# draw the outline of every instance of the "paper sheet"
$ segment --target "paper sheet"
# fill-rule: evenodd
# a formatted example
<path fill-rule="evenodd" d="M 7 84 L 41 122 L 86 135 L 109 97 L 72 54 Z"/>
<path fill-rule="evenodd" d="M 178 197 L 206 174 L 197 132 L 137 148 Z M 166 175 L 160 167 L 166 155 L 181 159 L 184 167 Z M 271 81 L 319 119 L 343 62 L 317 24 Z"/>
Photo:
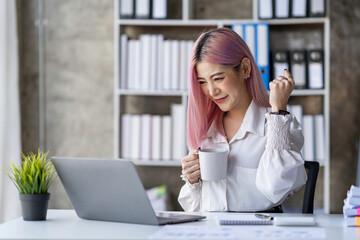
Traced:
<path fill-rule="evenodd" d="M 326 239 L 325 229 L 316 227 L 286 227 L 264 226 L 261 227 L 257 226 L 194 226 L 167 225 L 149 237 L 149 239 L 265 239 L 269 240 L 276 239 Z"/>

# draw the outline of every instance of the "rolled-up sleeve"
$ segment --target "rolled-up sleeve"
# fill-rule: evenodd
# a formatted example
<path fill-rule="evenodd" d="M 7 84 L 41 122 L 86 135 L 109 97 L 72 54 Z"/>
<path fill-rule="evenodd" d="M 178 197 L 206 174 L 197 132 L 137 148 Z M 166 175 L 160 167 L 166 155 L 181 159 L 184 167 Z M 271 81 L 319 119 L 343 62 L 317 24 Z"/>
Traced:
<path fill-rule="evenodd" d="M 260 160 L 256 177 L 256 186 L 268 199 L 274 203 L 280 203 L 290 194 L 297 190 L 305 184 L 307 178 L 304 166 L 304 160 L 300 152 L 304 142 L 301 126 L 293 115 L 289 114 L 284 116 L 271 114 L 267 113 L 265 116 L 267 121 L 267 132 L 266 149 Z"/>
<path fill-rule="evenodd" d="M 197 183 L 192 184 L 187 180 L 185 176 L 181 175 L 182 179 L 186 182 L 185 183 L 181 189 L 179 194 L 178 201 L 182 208 L 187 212 L 191 212 L 200 211 L 201 207 L 201 196 L 202 182 L 200 181 Z"/>

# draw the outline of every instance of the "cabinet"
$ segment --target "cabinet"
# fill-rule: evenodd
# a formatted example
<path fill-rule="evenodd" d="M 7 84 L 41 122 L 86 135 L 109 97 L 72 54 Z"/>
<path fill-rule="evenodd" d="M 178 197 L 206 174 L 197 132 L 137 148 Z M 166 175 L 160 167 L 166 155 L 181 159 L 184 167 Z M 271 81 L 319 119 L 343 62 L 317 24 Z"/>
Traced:
<path fill-rule="evenodd" d="M 238 5 L 240 10 L 245 1 L 250 3 L 250 11 L 241 10 L 246 18 L 239 19 L 234 10 L 229 10 L 231 13 L 227 19 L 205 19 L 200 14 L 194 15 L 194 8 L 199 8 L 196 2 L 191 0 L 168 0 L 168 8 L 175 9 L 169 12 L 168 19 L 161 20 L 145 19 L 119 19 L 119 1 L 115 0 L 114 23 L 114 143 L 114 158 L 120 158 L 121 132 L 121 115 L 133 111 L 129 102 L 133 101 L 136 106 L 142 105 L 137 113 L 153 111 L 160 115 L 169 113 L 169 106 L 165 103 L 170 102 L 178 103 L 187 106 L 187 90 L 132 90 L 120 88 L 120 36 L 125 33 L 132 38 L 137 38 L 142 34 L 163 34 L 165 38 L 184 40 L 196 40 L 200 32 L 213 28 L 222 27 L 229 27 L 235 23 L 248 23 L 262 21 L 258 19 L 258 0 L 246 1 L 235 0 L 219 2 L 215 1 L 210 1 L 214 6 L 226 4 Z M 265 20 L 269 25 L 270 31 L 270 48 L 276 48 L 280 44 L 288 48 L 309 47 L 322 48 L 324 52 L 324 89 L 294 89 L 289 103 L 302 104 L 306 113 L 308 107 L 318 103 L 318 107 L 308 112 L 312 114 L 324 114 L 325 150 L 325 158 L 320 163 L 323 173 L 323 207 L 325 213 L 329 213 L 330 201 L 330 145 L 329 141 L 330 129 L 329 114 L 330 108 L 329 104 L 330 86 L 329 66 L 330 54 L 330 22 L 328 17 L 319 18 L 277 19 Z M 165 161 L 159 160 L 134 160 L 135 164 L 154 166 L 180 166 L 180 160 Z M 165 107 L 150 109 L 151 101 L 154 101 Z M 284 40 L 279 42 L 279 38 Z M 186 146 L 184 141 L 184 150 Z"/>

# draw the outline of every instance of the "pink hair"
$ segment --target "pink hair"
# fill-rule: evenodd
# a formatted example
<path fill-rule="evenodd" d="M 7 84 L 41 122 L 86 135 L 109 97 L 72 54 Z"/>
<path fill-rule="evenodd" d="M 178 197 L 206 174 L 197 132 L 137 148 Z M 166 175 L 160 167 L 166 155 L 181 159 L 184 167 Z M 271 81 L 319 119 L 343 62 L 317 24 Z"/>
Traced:
<path fill-rule="evenodd" d="M 254 59 L 247 45 L 240 36 L 229 28 L 217 28 L 201 34 L 195 43 L 192 52 L 189 75 L 189 95 L 187 121 L 187 140 L 189 149 L 196 149 L 201 145 L 201 141 L 205 138 L 211 124 L 215 121 L 216 128 L 220 134 L 225 135 L 223 131 L 222 122 L 224 113 L 214 102 L 204 95 L 197 79 L 196 64 L 201 61 L 216 63 L 232 67 L 240 64 L 243 58 L 246 57 L 250 59 L 251 67 L 252 70 L 250 76 L 247 80 L 247 85 L 248 91 L 254 102 L 260 106 L 266 107 L 270 107 L 268 95 L 262 80 L 261 76 Z"/>

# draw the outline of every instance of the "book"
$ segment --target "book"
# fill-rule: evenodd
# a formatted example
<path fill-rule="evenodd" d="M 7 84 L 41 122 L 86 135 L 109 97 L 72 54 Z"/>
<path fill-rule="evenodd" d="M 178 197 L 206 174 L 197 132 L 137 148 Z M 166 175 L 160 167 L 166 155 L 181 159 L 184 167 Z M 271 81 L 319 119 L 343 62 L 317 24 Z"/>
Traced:
<path fill-rule="evenodd" d="M 221 214 L 217 215 L 216 222 L 217 220 L 218 225 L 271 225 L 273 224 L 273 220 L 268 220 L 259 218 L 252 214 L 251 215 L 247 214 L 231 214 L 223 213 L 225 214 Z"/>
<path fill-rule="evenodd" d="M 345 225 L 348 227 L 360 227 L 360 216 L 357 216 L 353 217 L 345 217 Z"/>
<path fill-rule="evenodd" d="M 141 58 L 140 56 L 141 64 L 141 77 L 139 89 L 148 90 L 150 89 L 150 81 L 151 76 L 150 72 L 151 52 L 151 36 L 152 35 L 144 34 L 140 36 L 141 52 Z"/>
<path fill-rule="evenodd" d="M 346 208 L 344 205 L 343 210 L 344 217 L 345 216 L 349 216 L 347 217 L 354 216 L 360 216 L 360 207 L 354 208 Z"/>
<path fill-rule="evenodd" d="M 179 90 L 180 80 L 179 82 L 179 77 L 180 53 L 180 44 L 178 40 L 172 40 L 171 43 L 171 73 L 170 82 L 171 80 L 170 89 L 173 90 Z"/>
<path fill-rule="evenodd" d="M 344 201 L 344 206 L 347 208 L 353 208 L 360 207 L 360 197 L 350 197 L 348 196 Z"/>
<path fill-rule="evenodd" d="M 360 197 L 360 187 L 359 187 L 352 185 L 349 191 L 349 195 L 352 196 Z"/>

